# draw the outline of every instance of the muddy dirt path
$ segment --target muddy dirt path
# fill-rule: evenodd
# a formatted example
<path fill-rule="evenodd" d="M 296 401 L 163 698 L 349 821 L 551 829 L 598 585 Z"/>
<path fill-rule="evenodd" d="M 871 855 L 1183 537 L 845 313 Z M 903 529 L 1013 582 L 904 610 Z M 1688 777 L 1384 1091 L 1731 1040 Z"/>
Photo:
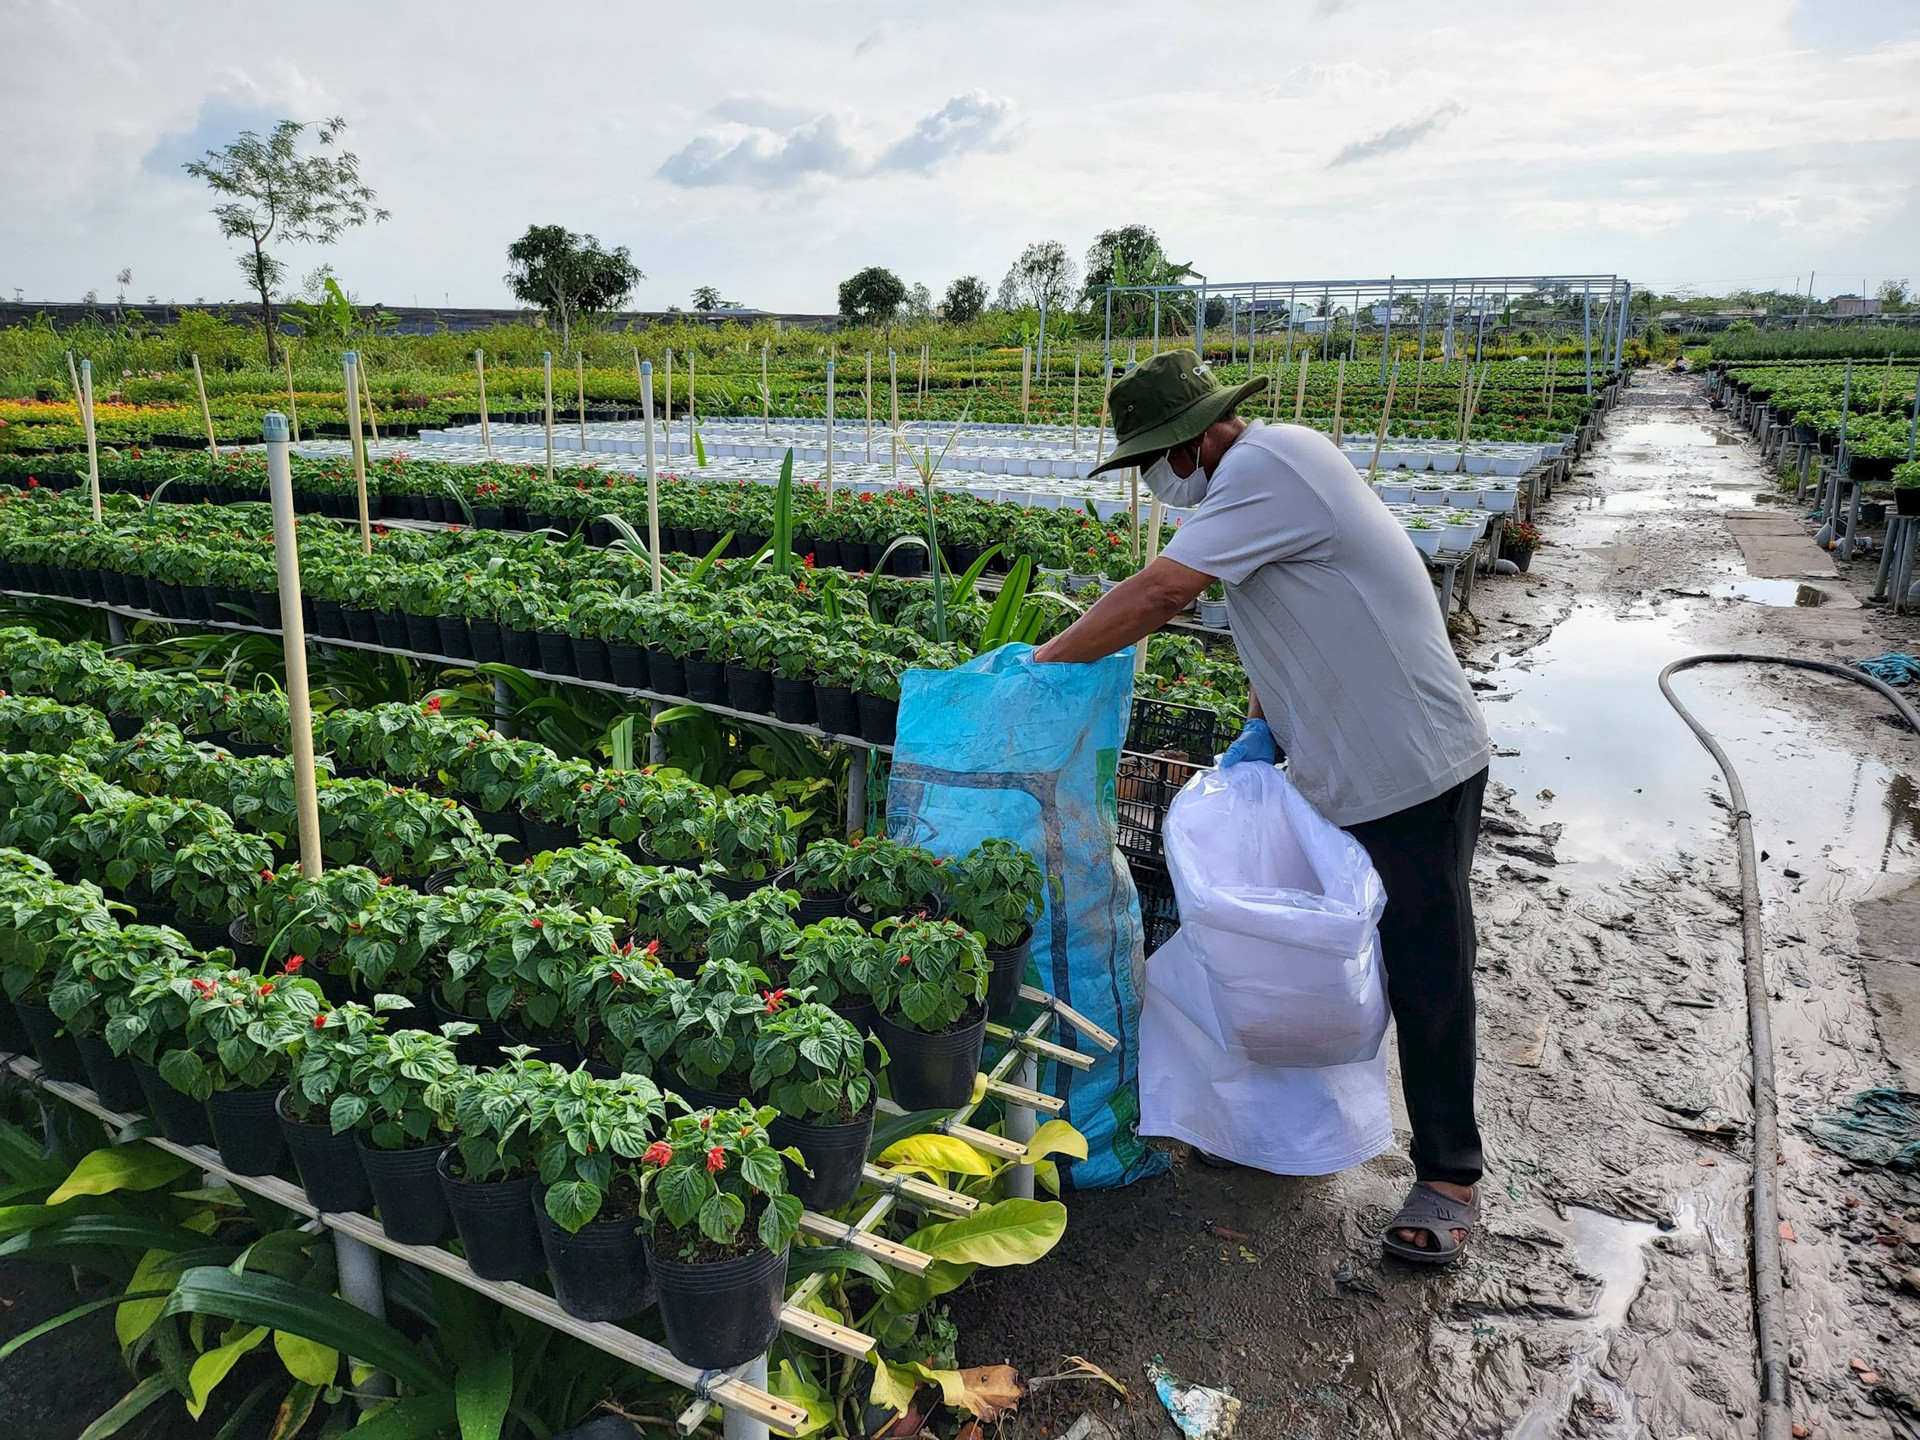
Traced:
<path fill-rule="evenodd" d="M 1529 575 L 1482 582 L 1478 635 L 1461 646 L 1498 747 L 1475 881 L 1480 930 L 1480 1108 L 1488 1153 L 1485 1230 L 1457 1271 L 1432 1277 L 1382 1260 L 1373 1237 L 1409 1182 L 1403 1153 L 1331 1178 L 1295 1179 L 1176 1163 L 1172 1175 L 1125 1192 L 1076 1196 L 1066 1242 L 1041 1268 L 997 1275 L 958 1298 L 968 1363 L 1010 1359 L 1030 1376 L 1057 1373 L 1071 1354 L 1102 1364 L 1134 1392 L 1129 1405 L 1074 1381 L 1045 1385 L 1015 1434 L 1053 1434 L 1085 1407 L 1131 1438 L 1173 1434 L 1142 1380 L 1155 1355 L 1184 1379 L 1231 1386 L 1249 1406 L 1238 1434 L 1253 1437 L 1742 1437 L 1756 1425 L 1746 1222 L 1748 1082 L 1736 864 L 1721 787 L 1710 761 L 1657 693 L 1657 671 L 1680 654 L 1737 648 L 1845 659 L 1920 646 L 1920 624 L 1859 606 L 1870 572 L 1819 579 L 1825 605 L 1793 605 L 1798 582 L 1752 583 L 1726 517 L 1773 505 L 1755 447 L 1719 422 L 1694 378 L 1643 374 L 1608 421 L 1606 435 L 1537 516 L 1547 539 Z M 1920 1078 L 1920 995 L 1911 939 L 1920 909 L 1919 745 L 1880 719 L 1879 702 L 1858 687 L 1776 671 L 1724 670 L 1682 676 L 1685 699 L 1728 747 L 1756 804 L 1780 1078 L 1797 1417 L 1815 1437 L 1920 1435 L 1920 1304 L 1889 1264 L 1916 1265 L 1920 1195 L 1816 1150 L 1801 1127 L 1865 1086 Z M 1808 541 L 1807 571 L 1832 570 Z"/>

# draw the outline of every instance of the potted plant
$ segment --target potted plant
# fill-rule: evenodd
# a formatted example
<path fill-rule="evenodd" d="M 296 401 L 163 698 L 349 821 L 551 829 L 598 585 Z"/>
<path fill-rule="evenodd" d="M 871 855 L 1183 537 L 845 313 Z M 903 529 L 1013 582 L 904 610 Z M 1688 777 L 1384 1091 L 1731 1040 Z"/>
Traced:
<path fill-rule="evenodd" d="M 927 850 L 881 837 L 868 836 L 853 844 L 851 861 L 852 893 L 849 912 L 872 920 L 918 913 L 937 912 L 944 887 L 942 863 Z"/>
<path fill-rule="evenodd" d="M 368 1033 L 363 1052 L 355 1058 L 348 1072 L 348 1089 L 331 1106 L 330 1122 L 337 1133 L 353 1130 L 383 1230 L 396 1242 L 420 1245 L 437 1245 L 452 1232 L 452 1221 L 438 1179 L 438 1158 L 453 1128 L 453 1097 L 471 1073 L 458 1059 L 455 1043 L 474 1028 L 460 1021 L 440 1025 L 438 1033 L 419 1030 Z"/>
<path fill-rule="evenodd" d="M 1504 522 L 1502 529 L 1502 557 L 1511 559 L 1522 573 L 1527 572 L 1540 539 L 1538 529 L 1529 521 L 1513 519 Z"/>
<path fill-rule="evenodd" d="M 804 819 L 767 794 L 732 795 L 720 801 L 710 813 L 707 840 L 707 857 L 723 872 L 712 877 L 714 886 L 730 898 L 737 899 L 770 883 L 790 866 L 798 850 L 797 826 Z"/>
<path fill-rule="evenodd" d="M 325 1009 L 318 985 L 298 975 L 263 978 L 238 970 L 191 978 L 183 1045 L 164 1055 L 157 1068 L 163 1081 L 206 1105 L 222 1162 L 238 1175 L 272 1174 L 285 1156 L 284 1138 L 276 1116 L 277 1101 L 291 1061 L 291 1049 Z"/>
<path fill-rule="evenodd" d="M 114 1014 L 123 1011 L 139 968 L 163 959 L 184 964 L 200 962 L 179 932 L 163 927 L 132 925 L 77 935 L 69 944 L 48 993 L 49 1006 L 77 1047 L 85 1079 L 103 1105 L 122 1114 L 138 1113 L 144 1108 L 144 1096 L 128 1056 L 116 1053 L 106 1040 L 106 1029 Z"/>
<path fill-rule="evenodd" d="M 36 860 L 32 864 L 0 870 L 0 971 L 0 982 L 48 1078 L 71 1083 L 87 1083 L 80 1050 L 49 1004 L 49 991 L 72 944 L 86 937 L 105 937 L 118 928 L 99 889 L 90 884 L 70 885 L 54 877 L 50 868 Z"/>
<path fill-rule="evenodd" d="M 828 1005 L 865 1035 L 871 1028 L 876 1013 L 871 993 L 879 980 L 883 947 L 862 923 L 850 917 L 827 917 L 802 929 L 792 948 L 787 983 L 795 991 L 808 990 L 815 1002 Z"/>
<path fill-rule="evenodd" d="M 707 924 L 706 941 L 710 960 L 730 960 L 761 970 L 776 978 L 786 973 L 785 953 L 798 937 L 799 930 L 793 915 L 799 900 L 792 892 L 769 885 L 737 900 L 726 900 L 713 907 Z"/>
<path fill-rule="evenodd" d="M 1229 624 L 1227 603 L 1222 582 L 1216 579 L 1206 587 L 1198 601 L 1198 620 L 1202 626 L 1212 629 L 1227 629 Z"/>
<path fill-rule="evenodd" d="M 855 876 L 855 855 L 852 845 L 827 836 L 810 842 L 796 862 L 787 882 L 802 896 L 794 918 L 803 926 L 828 917 L 846 914 L 847 899 L 853 888 Z"/>
<path fill-rule="evenodd" d="M 656 859 L 673 864 L 697 863 L 706 849 L 710 817 L 714 802 L 713 793 L 706 787 L 679 775 L 657 775 L 641 801 L 645 824 L 644 848 Z"/>
<path fill-rule="evenodd" d="M 725 900 L 705 876 L 686 870 L 643 866 L 632 889 L 633 915 L 631 939 L 662 965 L 687 978 L 696 973 L 707 957 L 707 928 Z"/>
<path fill-rule="evenodd" d="M 649 1301 L 643 1242 L 636 1222 L 644 1222 L 645 1158 L 652 1150 L 665 1111 L 662 1095 L 652 1080 L 632 1073 L 604 1079 L 576 1070 L 551 1073 L 531 1098 L 530 1121 L 540 1193 L 533 1212 L 558 1303 L 570 1314 L 586 1320 L 617 1321 L 638 1313 Z"/>
<path fill-rule="evenodd" d="M 451 1012 L 472 1019 L 487 1019 L 501 1026 L 509 1044 L 530 1044 L 543 1051 L 542 1058 L 570 1066 L 579 1065 L 586 1017 L 567 1017 L 563 1008 L 573 974 L 594 957 L 608 955 L 614 949 L 612 923 L 596 910 L 581 911 L 568 904 L 541 906 L 526 898 L 496 893 L 489 897 L 487 917 L 447 953 L 448 974 L 439 991 Z"/>
<path fill-rule="evenodd" d="M 386 1010 L 406 1006 L 403 997 L 382 995 L 370 1006 L 349 1002 L 318 1013 L 293 1043 L 287 1082 L 277 1098 L 277 1117 L 308 1199 L 321 1211 L 373 1213 L 374 1198 L 361 1162 L 357 1134 L 348 1124 L 336 1129 L 332 1120 L 334 1107 L 351 1092 L 352 1076 L 363 1062 L 369 1040 L 384 1030 Z M 287 961 L 297 975 L 307 962 Z"/>
<path fill-rule="evenodd" d="M 793 1004 L 773 1003 L 772 1013 L 761 1019 L 753 1040 L 752 1088 L 779 1113 L 769 1126 L 774 1145 L 799 1151 L 803 1164 L 788 1167 L 787 1186 L 807 1207 L 825 1211 L 847 1204 L 859 1187 L 872 1133 L 876 1088 L 867 1068 L 867 1037 L 824 1003 Z"/>
<path fill-rule="evenodd" d="M 759 1020 L 776 1005 L 777 992 L 764 972 L 732 961 L 709 960 L 693 980 L 674 978 L 660 987 L 658 1004 L 642 1018 L 636 1033 L 650 1056 L 668 1068 L 661 1078 L 666 1087 L 696 1104 L 728 1106 L 749 1094 L 753 1036 Z"/>
<path fill-rule="evenodd" d="M 1900 515 L 1920 515 L 1920 460 L 1904 462 L 1893 470 L 1893 482 L 1896 513 Z"/>
<path fill-rule="evenodd" d="M 1044 874 L 1026 847 L 1005 838 L 988 838 L 947 867 L 950 915 L 962 925 L 980 936 L 993 971 L 986 999 L 989 1018 L 1004 1018 L 1015 1009 L 1028 964 L 1033 926 L 1040 916 L 1045 894 Z"/>
<path fill-rule="evenodd" d="M 877 1011 L 874 1028 L 889 1057 L 886 1069 L 894 1100 L 907 1110 L 957 1108 L 969 1100 L 983 1051 L 987 1014 L 985 1000 L 991 970 L 980 938 L 951 920 L 885 920 L 876 928 L 883 948 L 873 993 Z"/>
<path fill-rule="evenodd" d="M 557 1073 L 524 1045 L 507 1049 L 502 1066 L 477 1072 L 460 1086 L 454 1098 L 455 1142 L 440 1154 L 439 1177 L 469 1267 L 483 1279 L 527 1282 L 546 1268 L 534 1212 L 535 1170 L 533 1120 L 536 1099 Z"/>
<path fill-rule="evenodd" d="M 668 1348 L 683 1363 L 705 1369 L 727 1369 L 764 1353 L 778 1335 L 784 1302 L 788 1250 L 805 1208 L 785 1187 L 785 1161 L 801 1162 L 797 1151 L 777 1149 L 766 1132 L 775 1110 L 745 1102 L 733 1109 L 682 1115 L 667 1123 L 665 1136 L 644 1151 L 640 1177 L 642 1238 Z"/>

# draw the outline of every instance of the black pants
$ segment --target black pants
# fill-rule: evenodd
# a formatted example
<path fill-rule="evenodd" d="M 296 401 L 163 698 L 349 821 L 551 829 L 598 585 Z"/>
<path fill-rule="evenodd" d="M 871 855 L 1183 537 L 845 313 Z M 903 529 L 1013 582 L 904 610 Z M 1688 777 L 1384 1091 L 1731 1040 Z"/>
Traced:
<path fill-rule="evenodd" d="M 1348 830 L 1366 848 L 1388 897 L 1379 927 L 1390 1007 L 1396 1023 L 1403 1090 L 1412 1130 L 1411 1156 L 1419 1179 L 1471 1185 L 1482 1175 L 1481 1142 L 1474 1109 L 1476 1046 L 1474 979 L 1476 935 L 1469 878 L 1488 772 L 1483 771 L 1431 800 Z"/>

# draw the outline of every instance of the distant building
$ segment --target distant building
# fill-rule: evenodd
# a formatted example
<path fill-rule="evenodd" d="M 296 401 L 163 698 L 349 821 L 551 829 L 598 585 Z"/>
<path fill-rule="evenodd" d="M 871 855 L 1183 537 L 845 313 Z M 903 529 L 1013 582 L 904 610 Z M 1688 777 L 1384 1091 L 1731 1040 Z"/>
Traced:
<path fill-rule="evenodd" d="M 1882 299 L 1848 294 L 1833 297 L 1834 315 L 1841 317 L 1877 316 L 1883 314 L 1884 306 Z"/>

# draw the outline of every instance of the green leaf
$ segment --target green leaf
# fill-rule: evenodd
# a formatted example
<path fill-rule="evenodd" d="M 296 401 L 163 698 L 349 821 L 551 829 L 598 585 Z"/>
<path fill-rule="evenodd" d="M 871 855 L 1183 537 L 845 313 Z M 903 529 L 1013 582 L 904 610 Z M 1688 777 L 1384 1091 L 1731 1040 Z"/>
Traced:
<path fill-rule="evenodd" d="M 897 1141 L 908 1136 L 929 1132 L 933 1126 L 953 1114 L 953 1110 L 921 1110 L 898 1115 L 877 1115 L 868 1149 L 868 1159 L 875 1160 Z"/>
<path fill-rule="evenodd" d="M 881 1293 L 891 1290 L 895 1276 L 885 1265 L 862 1252 L 846 1247 L 810 1245 L 796 1246 L 790 1249 L 788 1275 L 791 1282 L 815 1273 L 837 1273 L 852 1271 L 870 1279 Z"/>
<path fill-rule="evenodd" d="M 165 1374 L 155 1374 L 145 1378 L 111 1407 L 95 1419 L 79 1436 L 77 1440 L 108 1440 L 157 1402 L 175 1392 Z"/>
<path fill-rule="evenodd" d="M 127 1286 L 127 1294 L 115 1316 L 116 1339 L 123 1349 L 147 1332 L 164 1312 L 166 1295 L 171 1293 L 170 1287 L 156 1298 L 128 1298 L 147 1290 L 166 1277 L 172 1252 L 151 1248 L 141 1258 Z"/>
<path fill-rule="evenodd" d="M 254 1273 L 236 1275 L 224 1267 L 202 1266 L 184 1272 L 167 1307 L 167 1314 L 205 1314 L 291 1332 L 353 1355 L 421 1391 L 445 1389 L 447 1381 L 441 1369 L 398 1330 L 332 1295 L 269 1275 Z"/>
<path fill-rule="evenodd" d="M 47 1200 L 48 1205 L 57 1205 L 78 1195 L 103 1195 L 122 1189 L 141 1191 L 156 1189 L 193 1170 L 193 1163 L 145 1143 L 126 1146 L 97 1150 L 85 1155 Z"/>
<path fill-rule="evenodd" d="M 408 1398 L 371 1414 L 345 1434 L 353 1440 L 434 1440 L 456 1423 L 456 1400 L 451 1390 Z"/>
<path fill-rule="evenodd" d="M 189 1372 L 190 1390 L 186 1405 L 189 1415 L 196 1420 L 201 1418 L 213 1391 L 243 1355 L 257 1347 L 269 1335 L 268 1327 L 256 1325 L 233 1340 L 205 1352 L 195 1360 Z"/>
<path fill-rule="evenodd" d="M 46 1321 L 14 1337 L 0 1348 L 0 1361 L 4 1361 L 16 1352 L 41 1336 L 103 1308 L 121 1303 L 123 1296 L 115 1295 L 84 1303 Z M 142 1291 L 137 1298 L 165 1297 L 171 1291 L 163 1289 Z"/>
<path fill-rule="evenodd" d="M 768 1376 L 768 1393 L 803 1408 L 807 1417 L 796 1434 L 802 1437 L 818 1433 L 833 1424 L 836 1418 L 831 1396 L 822 1388 L 807 1381 L 797 1373 L 792 1361 L 784 1360 Z"/>
<path fill-rule="evenodd" d="M 456 1404 L 461 1440 L 499 1440 L 513 1391 L 513 1358 L 511 1349 L 499 1349 L 480 1362 L 462 1366 L 456 1377 L 455 1388 Z"/>
<path fill-rule="evenodd" d="M 20 1254 L 42 1256 L 51 1251 L 80 1248 L 127 1247 L 180 1251 L 204 1246 L 207 1237 L 185 1228 L 161 1221 L 133 1215 L 106 1213 L 62 1219 L 16 1235 L 0 1244 L 0 1256 Z"/>
<path fill-rule="evenodd" d="M 332 1384 L 338 1371 L 339 1352 L 331 1347 L 297 1334 L 276 1330 L 273 1335 L 275 1349 L 288 1371 L 295 1379 L 312 1386 L 323 1387 Z"/>
<path fill-rule="evenodd" d="M 1050 1119 L 1038 1127 L 1027 1143 L 1029 1164 L 1055 1154 L 1064 1154 L 1083 1161 L 1088 1158 L 1088 1144 L 1086 1138 L 1068 1122 L 1060 1119 Z"/>
<path fill-rule="evenodd" d="M 994 1164 L 964 1141 L 944 1134 L 926 1133 L 901 1140 L 892 1145 L 877 1158 L 876 1163 L 881 1165 L 908 1166 L 920 1169 L 977 1176 L 993 1174 Z"/>
<path fill-rule="evenodd" d="M 571 1233 L 576 1232 L 598 1214 L 604 1197 L 598 1187 L 579 1181 L 564 1181 L 551 1186 L 547 1191 L 545 1202 L 548 1214 L 555 1222 Z"/>
<path fill-rule="evenodd" d="M 717 1189 L 701 1207 L 698 1218 L 699 1228 L 710 1240 L 720 1244 L 728 1243 L 734 1238 L 745 1217 L 745 1205 L 740 1197 Z"/>
<path fill-rule="evenodd" d="M 0 1120 L 0 1171 L 19 1184 L 32 1187 L 53 1186 L 61 1180 L 66 1167 L 61 1162 L 46 1157 L 40 1142 L 12 1123 Z"/>
<path fill-rule="evenodd" d="M 1045 1256 L 1063 1235 L 1067 1218 L 1065 1206 L 1059 1202 L 1007 1198 L 966 1218 L 923 1228 L 903 1242 L 942 1261 L 993 1266 L 1027 1265 Z"/>

